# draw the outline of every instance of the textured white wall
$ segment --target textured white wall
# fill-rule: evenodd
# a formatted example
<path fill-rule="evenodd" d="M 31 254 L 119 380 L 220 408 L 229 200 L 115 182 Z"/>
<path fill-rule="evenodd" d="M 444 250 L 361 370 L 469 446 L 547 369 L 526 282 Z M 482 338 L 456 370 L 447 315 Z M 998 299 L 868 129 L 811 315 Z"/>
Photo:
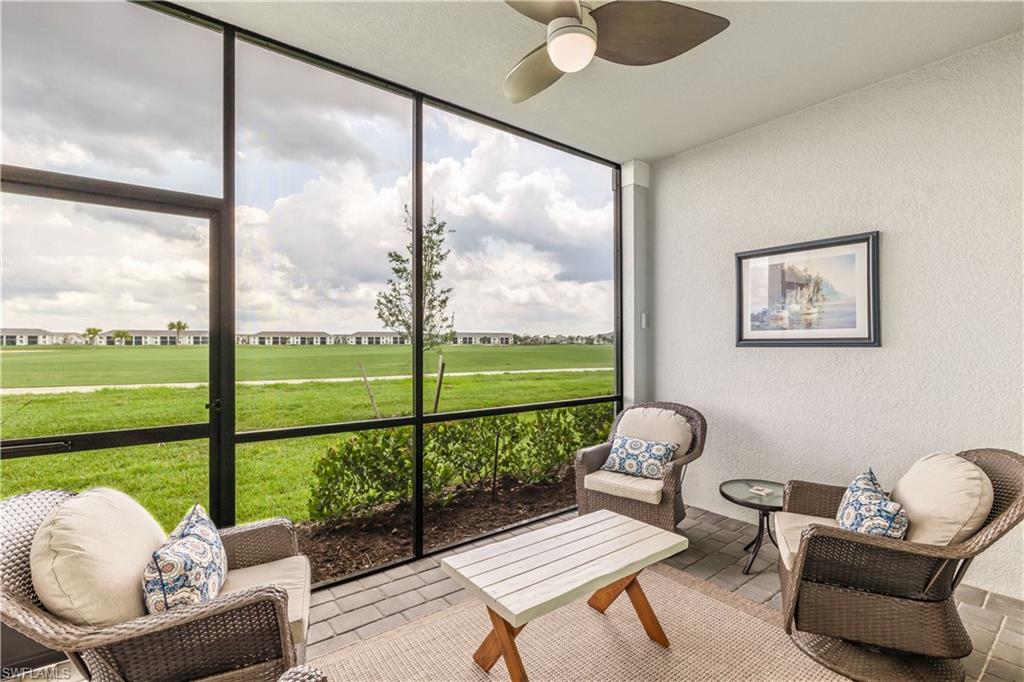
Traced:
<path fill-rule="evenodd" d="M 718 496 L 718 482 L 733 477 L 756 476 L 783 481 L 794 478 L 844 484 L 869 465 L 889 488 L 916 458 L 932 452 L 987 447 L 1022 449 L 1022 39 L 1019 33 L 659 162 L 652 169 L 652 331 L 656 398 L 692 404 L 706 415 L 710 429 L 704 456 L 690 467 L 684 486 L 686 502 L 735 517 L 749 516 Z M 735 348 L 734 252 L 871 230 L 881 231 L 882 348 Z M 975 562 L 965 578 L 968 583 L 1010 594 L 1024 594 L 1024 529 L 1019 528 Z"/>

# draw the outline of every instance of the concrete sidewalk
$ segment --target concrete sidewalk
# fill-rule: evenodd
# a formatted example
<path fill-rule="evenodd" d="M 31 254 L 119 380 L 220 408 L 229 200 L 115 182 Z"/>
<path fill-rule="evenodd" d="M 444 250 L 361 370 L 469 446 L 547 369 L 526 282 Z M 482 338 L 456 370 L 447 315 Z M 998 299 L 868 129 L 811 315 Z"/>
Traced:
<path fill-rule="evenodd" d="M 208 386 L 207 382 L 182 382 L 178 383 L 116 384 L 85 386 L 52 386 L 0 388 L 0 396 L 36 394 L 76 393 L 88 393 L 108 389 L 171 388 L 200 388 Z M 590 372 L 613 371 L 611 367 L 597 368 L 561 368 L 510 370 L 493 370 L 470 372 L 446 372 L 445 377 L 535 374 L 570 372 Z M 362 377 L 351 377 L 259 380 L 237 381 L 236 385 L 260 385 L 322 383 L 341 383 L 362 382 Z M 413 375 L 368 376 L 369 381 L 390 381 L 411 379 Z"/>

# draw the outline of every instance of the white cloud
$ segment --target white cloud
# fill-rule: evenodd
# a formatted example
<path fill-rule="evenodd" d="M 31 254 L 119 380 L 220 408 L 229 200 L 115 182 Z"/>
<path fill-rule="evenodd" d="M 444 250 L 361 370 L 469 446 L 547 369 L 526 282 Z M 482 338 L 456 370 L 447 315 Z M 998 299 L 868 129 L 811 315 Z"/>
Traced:
<path fill-rule="evenodd" d="M 411 107 L 409 100 L 246 44 L 238 45 L 239 194 L 248 204 L 236 208 L 238 328 L 343 331 L 379 328 L 373 304 L 389 275 L 388 250 L 404 251 L 409 239 L 403 227 L 403 205 L 410 203 L 409 146 Z M 215 34 L 132 5 L 74 5 L 4 4 L 4 160 L 128 181 L 219 194 L 219 39 Z M 465 330 L 505 330 L 524 333 L 589 333 L 610 331 L 613 325 L 612 244 L 613 209 L 609 169 L 446 112 L 427 108 L 425 195 L 454 232 L 447 238 L 453 254 L 443 269 L 457 326 Z M 3 325 L 58 329 L 163 327 L 168 319 L 185 318 L 195 330 L 208 325 L 208 230 L 205 221 L 7 196 L 3 221 Z M 128 41 L 111 48 L 111 31 Z M 153 46 L 145 36 L 161 36 Z"/>
<path fill-rule="evenodd" d="M 74 331 L 93 325 L 103 328 L 162 328 L 169 319 L 186 318 L 194 329 L 208 325 L 208 242 L 205 234 L 198 236 L 193 219 L 151 214 L 145 216 L 142 230 L 131 222 L 140 213 L 116 208 L 101 214 L 77 204 L 7 194 L 3 200 L 3 279 L 2 314 L 4 326 L 48 328 L 57 331 Z M 194 234 L 192 239 L 168 238 L 164 234 Z M 154 221 L 163 222 L 166 229 L 152 231 Z"/>

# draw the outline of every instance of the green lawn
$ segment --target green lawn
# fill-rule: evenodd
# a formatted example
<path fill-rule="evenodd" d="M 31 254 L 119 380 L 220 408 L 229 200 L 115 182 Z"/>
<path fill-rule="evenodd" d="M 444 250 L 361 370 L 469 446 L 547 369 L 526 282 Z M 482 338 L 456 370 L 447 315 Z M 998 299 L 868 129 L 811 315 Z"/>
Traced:
<path fill-rule="evenodd" d="M 142 346 L 138 347 L 74 346 L 36 346 L 3 349 L 0 353 L 0 387 L 68 386 L 200 382 L 207 380 L 208 346 Z M 335 345 L 331 346 L 236 346 L 236 372 L 239 381 L 259 380 L 358 377 L 361 362 L 370 376 L 408 375 L 411 371 L 412 359 L 411 346 L 371 346 Z M 614 367 L 614 348 L 608 345 L 494 346 L 447 346 L 442 349 L 448 372 L 498 371 L 532 369 Z M 436 372 L 437 351 L 428 351 L 424 359 L 427 372 Z"/>
<path fill-rule="evenodd" d="M 77 490 L 96 485 L 114 486 L 138 498 L 169 529 L 193 501 L 207 502 L 208 445 L 204 440 L 9 460 L 0 463 L 0 497 L 49 486 Z M 96 392 L 16 395 L 0 397 L 0 426 L 4 439 L 12 438 L 206 421 L 207 388 L 107 388 Z M 204 381 L 207 348 L 175 347 L 39 347 L 31 351 L 5 350 L 0 354 L 3 387 Z M 305 521 L 313 463 L 326 446 L 343 436 L 322 436 L 242 445 L 237 448 L 237 509 L 239 522 L 278 515 Z M 239 431 L 373 418 L 373 413 L 362 382 L 248 385 L 237 388 L 237 414 Z M 360 361 L 370 376 L 407 375 L 411 364 L 409 347 L 238 347 L 239 379 L 283 379 L 357 376 Z M 606 371 L 446 377 L 439 409 L 449 411 L 609 394 L 614 391 L 614 372 Z M 609 346 L 532 346 L 524 347 L 448 347 L 444 349 L 448 372 L 596 367 L 613 366 L 613 349 Z M 380 412 L 387 417 L 411 413 L 411 380 L 377 380 L 371 381 Z M 433 406 L 434 376 L 425 381 L 425 406 Z M 427 368 L 434 371 L 432 353 Z"/>
<path fill-rule="evenodd" d="M 0 498 L 40 488 L 80 489 L 101 485 L 119 488 L 140 500 L 169 531 L 193 502 L 207 502 L 208 448 L 205 440 L 191 441 L 0 461 Z M 319 436 L 239 445 L 236 454 L 237 515 L 239 522 L 283 515 L 299 522 L 308 519 L 308 502 L 314 462 L 329 444 L 344 436 Z M 83 430 L 158 423 L 169 414 L 189 415 L 190 397 L 203 396 L 200 389 L 114 389 L 95 394 L 61 394 L 39 398 L 74 397 L 82 406 L 44 403 L 30 405 L 23 412 L 34 416 L 21 427 L 51 433 L 47 425 Z M 363 389 L 359 384 L 308 384 L 300 385 L 245 387 L 239 394 L 239 429 L 330 422 L 338 416 L 332 409 L 344 409 L 348 418 L 371 417 L 368 406 L 359 402 L 361 396 L 317 392 L 324 388 Z M 612 372 L 461 377 L 452 379 L 441 404 L 449 410 L 598 394 L 611 380 Z M 396 414 L 408 403 L 409 381 L 375 382 L 402 390 L 402 401 L 387 393 L 378 394 L 384 414 Z M 88 399 L 107 394 L 118 396 L 103 410 L 88 409 Z M 5 427 L 5 437 L 17 437 Z M 163 411 L 172 404 L 177 411 Z"/>
<path fill-rule="evenodd" d="M 207 388 L 112 388 L 86 393 L 63 393 L 4 396 L 0 399 L 0 427 L 4 439 L 199 422 L 206 421 Z M 241 385 L 236 390 L 237 429 L 250 430 L 372 419 L 374 415 L 365 387 L 361 382 Z M 445 377 L 439 411 L 446 411 L 539 402 L 614 393 L 614 373 L 610 371 L 563 372 Z M 375 380 L 370 382 L 382 416 L 409 415 L 412 410 L 412 380 Z M 432 376 L 424 386 L 426 410 L 432 410 L 436 381 Z"/>

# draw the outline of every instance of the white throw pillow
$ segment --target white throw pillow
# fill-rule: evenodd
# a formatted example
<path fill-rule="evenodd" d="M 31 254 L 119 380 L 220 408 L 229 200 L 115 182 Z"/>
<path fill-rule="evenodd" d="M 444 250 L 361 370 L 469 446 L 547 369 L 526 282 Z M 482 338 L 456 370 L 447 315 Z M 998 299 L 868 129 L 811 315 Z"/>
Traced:
<path fill-rule="evenodd" d="M 616 428 L 616 434 L 647 441 L 678 444 L 674 457 L 680 457 L 688 451 L 692 440 L 692 429 L 687 419 L 672 410 L 647 407 L 628 409 L 624 412 Z"/>
<path fill-rule="evenodd" d="M 993 502 L 993 490 L 991 482 L 983 470 L 973 463 L 952 453 L 935 453 L 924 457 L 915 462 L 899 481 L 889 497 L 902 504 L 909 517 L 909 526 L 904 539 L 915 542 L 945 546 L 963 542 L 980 529 L 989 515 Z"/>
<path fill-rule="evenodd" d="M 131 497 L 114 489 L 94 488 L 72 497 L 54 510 L 42 523 L 34 536 L 30 556 L 33 585 L 43 605 L 53 614 L 79 625 L 105 626 L 128 621 L 146 614 L 142 586 L 143 571 L 152 554 L 166 539 L 165 533 L 155 519 Z"/>

